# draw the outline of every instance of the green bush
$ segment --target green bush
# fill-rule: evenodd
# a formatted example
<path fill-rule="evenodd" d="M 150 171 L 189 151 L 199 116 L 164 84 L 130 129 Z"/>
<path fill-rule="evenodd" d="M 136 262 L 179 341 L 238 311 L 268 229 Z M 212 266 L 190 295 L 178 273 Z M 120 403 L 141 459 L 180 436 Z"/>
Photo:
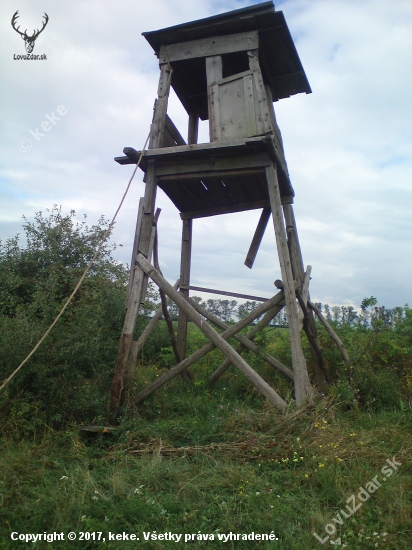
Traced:
<path fill-rule="evenodd" d="M 113 259 L 111 252 L 114 247 L 106 244 L 69 307 L 43 344 L 7 387 L 8 395 L 14 401 L 23 395 L 27 406 L 20 408 L 20 417 L 25 410 L 29 418 L 33 415 L 32 406 L 43 413 L 43 419 L 57 426 L 69 420 L 90 420 L 102 413 L 119 339 L 124 313 L 124 302 L 128 275 L 125 267 Z M 24 222 L 26 245 L 21 247 L 18 236 L 0 245 L 0 276 L 2 283 L 0 294 L 0 380 L 7 378 L 33 348 L 57 315 L 73 290 L 109 225 L 102 217 L 96 226 L 89 227 L 86 222 L 74 223 L 74 210 L 66 216 L 55 206 L 45 218 L 41 212 L 36 214 L 34 222 Z"/>

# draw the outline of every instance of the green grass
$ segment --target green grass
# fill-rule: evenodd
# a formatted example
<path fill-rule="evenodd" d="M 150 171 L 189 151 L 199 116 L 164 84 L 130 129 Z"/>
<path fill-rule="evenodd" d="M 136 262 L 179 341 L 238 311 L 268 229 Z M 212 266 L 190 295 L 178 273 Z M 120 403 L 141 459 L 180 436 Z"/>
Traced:
<path fill-rule="evenodd" d="M 83 434 L 73 425 L 58 433 L 44 425 L 23 441 L 19 436 L 18 425 L 5 422 L 1 445 L 0 468 L 0 549 L 33 548 L 103 548 L 134 549 L 140 545 L 148 549 L 197 548 L 271 548 L 281 550 L 302 550 L 331 547 L 328 540 L 323 547 L 313 535 L 314 531 L 325 538 L 324 528 L 346 504 L 346 500 L 379 473 L 386 460 L 395 456 L 402 465 L 363 505 L 352 517 L 344 521 L 331 539 L 338 539 L 350 549 L 380 548 L 410 550 L 412 541 L 411 468 L 409 454 L 412 443 L 410 427 L 410 409 L 369 413 L 354 409 L 345 412 L 330 399 L 298 414 L 291 409 L 283 418 L 231 371 L 212 390 L 202 381 L 197 384 L 178 378 L 150 398 L 137 410 L 131 407 L 115 434 Z M 143 540 L 143 531 L 160 533 L 193 534 L 244 533 L 274 533 L 279 540 L 271 542 L 243 541 L 150 541 L 108 541 L 108 533 L 135 533 Z M 107 542 L 78 541 L 23 543 L 9 540 L 12 531 L 23 533 L 62 532 L 102 532 Z M 243 441 L 243 448 L 220 450 L 219 444 Z M 142 379 L 156 376 L 153 365 L 139 372 Z M 26 410 L 20 422 L 28 421 L 33 411 Z M 188 447 L 167 457 L 166 450 Z M 216 444 L 214 449 L 198 448 L 212 443 Z M 147 449 L 139 455 L 131 451 Z"/>

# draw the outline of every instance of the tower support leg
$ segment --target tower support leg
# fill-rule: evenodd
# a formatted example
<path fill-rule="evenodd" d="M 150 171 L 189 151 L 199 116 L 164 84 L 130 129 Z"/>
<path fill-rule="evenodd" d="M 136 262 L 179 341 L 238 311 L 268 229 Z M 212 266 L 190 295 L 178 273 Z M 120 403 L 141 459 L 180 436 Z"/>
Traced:
<path fill-rule="evenodd" d="M 291 261 L 287 241 L 282 209 L 279 186 L 278 181 L 276 164 L 266 168 L 266 176 L 274 226 L 275 235 L 284 290 L 286 307 L 289 323 L 290 338 L 291 344 L 292 362 L 294 374 L 295 398 L 298 406 L 306 404 L 308 398 L 312 393 L 307 372 L 306 362 L 301 345 L 300 330 Z"/>
<path fill-rule="evenodd" d="M 316 325 L 313 313 L 310 308 L 306 308 L 306 312 L 302 307 L 302 318 L 303 328 L 309 340 L 313 366 L 313 372 L 317 385 L 320 390 L 325 390 L 327 384 L 331 382 L 331 377 L 326 365 L 326 362 L 318 341 Z M 296 222 L 292 204 L 284 204 L 283 208 L 286 225 L 286 229 L 291 260 L 293 277 L 299 282 L 299 288 L 302 288 L 304 278 L 305 276 L 304 265 L 298 235 Z M 308 291 L 308 301 L 310 296 Z M 306 320 L 303 321 L 304 315 Z"/>
<path fill-rule="evenodd" d="M 154 160 L 149 160 L 146 175 L 145 193 L 139 209 L 134 249 L 136 256 L 132 262 L 131 268 L 134 272 L 130 279 L 126 307 L 126 315 L 118 349 L 110 391 L 110 398 L 108 406 L 108 421 L 115 423 L 118 409 L 123 395 L 125 371 L 132 347 L 133 334 L 140 305 L 144 300 L 148 281 L 147 275 L 135 264 L 135 258 L 140 253 L 150 260 L 154 239 L 154 214 L 157 186 Z M 155 110 L 150 132 L 149 149 L 161 147 L 163 142 L 169 92 L 171 81 L 171 67 L 164 63 L 161 68 L 158 90 L 158 98 L 155 104 Z"/>
<path fill-rule="evenodd" d="M 181 265 L 180 274 L 180 292 L 184 297 L 189 297 L 190 272 L 192 239 L 192 219 L 183 220 L 182 235 Z M 185 359 L 187 336 L 187 328 L 188 318 L 186 314 L 183 310 L 179 309 L 177 348 L 181 360 Z"/>

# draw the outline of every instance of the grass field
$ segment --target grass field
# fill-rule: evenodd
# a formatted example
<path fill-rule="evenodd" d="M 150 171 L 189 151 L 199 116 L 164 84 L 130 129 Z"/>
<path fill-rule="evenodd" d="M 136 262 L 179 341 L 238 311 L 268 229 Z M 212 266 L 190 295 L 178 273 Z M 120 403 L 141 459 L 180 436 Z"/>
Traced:
<path fill-rule="evenodd" d="M 344 412 L 336 399 L 327 399 L 312 407 L 281 416 L 232 371 L 212 391 L 201 379 L 196 384 L 177 378 L 137 410 L 130 409 L 117 431 L 111 434 L 84 434 L 74 425 L 58 432 L 44 426 L 23 439 L 18 435 L 25 422 L 32 423 L 37 411 L 29 409 L 14 414 L 14 423 L 9 419 L 3 433 L 0 463 L 0 548 L 113 548 L 132 549 L 140 546 L 149 549 L 196 548 L 264 548 L 301 550 L 331 547 L 358 549 L 378 548 L 404 550 L 412 549 L 411 450 L 410 409 L 369 413 L 354 409 Z M 27 543 L 10 539 L 12 533 L 65 533 L 65 541 Z M 345 506 L 355 494 L 355 507 L 361 503 L 356 494 L 375 478 L 382 485 L 346 520 L 340 509 L 350 515 Z M 273 534 L 275 541 L 230 540 L 230 535 Z M 68 532 L 93 533 L 102 540 L 67 540 Z M 169 533 L 182 536 L 179 542 L 168 540 L 144 540 L 144 532 L 148 538 Z M 381 470 L 394 456 L 396 469 L 384 482 Z M 109 540 L 110 534 L 136 534 L 141 540 Z M 148 366 L 140 374 L 143 379 L 156 376 L 156 368 Z M 323 545 L 313 533 L 323 540 L 330 535 Z"/>

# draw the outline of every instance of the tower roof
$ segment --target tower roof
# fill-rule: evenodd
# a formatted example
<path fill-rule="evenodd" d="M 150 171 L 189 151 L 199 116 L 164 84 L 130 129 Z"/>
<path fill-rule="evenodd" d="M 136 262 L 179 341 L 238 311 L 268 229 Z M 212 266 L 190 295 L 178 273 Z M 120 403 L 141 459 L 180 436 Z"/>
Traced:
<path fill-rule="evenodd" d="M 259 37 L 259 58 L 265 81 L 271 88 L 274 101 L 300 93 L 311 93 L 311 89 L 288 28 L 282 11 L 275 11 L 274 3 L 270 1 L 210 17 L 154 31 L 142 33 L 158 56 L 162 46 L 202 39 L 217 36 L 221 36 L 253 31 L 258 31 Z M 172 85 L 187 110 L 189 106 L 190 98 L 199 97 L 206 92 L 206 83 L 204 71 L 204 58 L 198 58 L 182 62 L 172 63 L 174 70 Z M 201 108 L 201 118 L 207 118 L 206 110 Z"/>

